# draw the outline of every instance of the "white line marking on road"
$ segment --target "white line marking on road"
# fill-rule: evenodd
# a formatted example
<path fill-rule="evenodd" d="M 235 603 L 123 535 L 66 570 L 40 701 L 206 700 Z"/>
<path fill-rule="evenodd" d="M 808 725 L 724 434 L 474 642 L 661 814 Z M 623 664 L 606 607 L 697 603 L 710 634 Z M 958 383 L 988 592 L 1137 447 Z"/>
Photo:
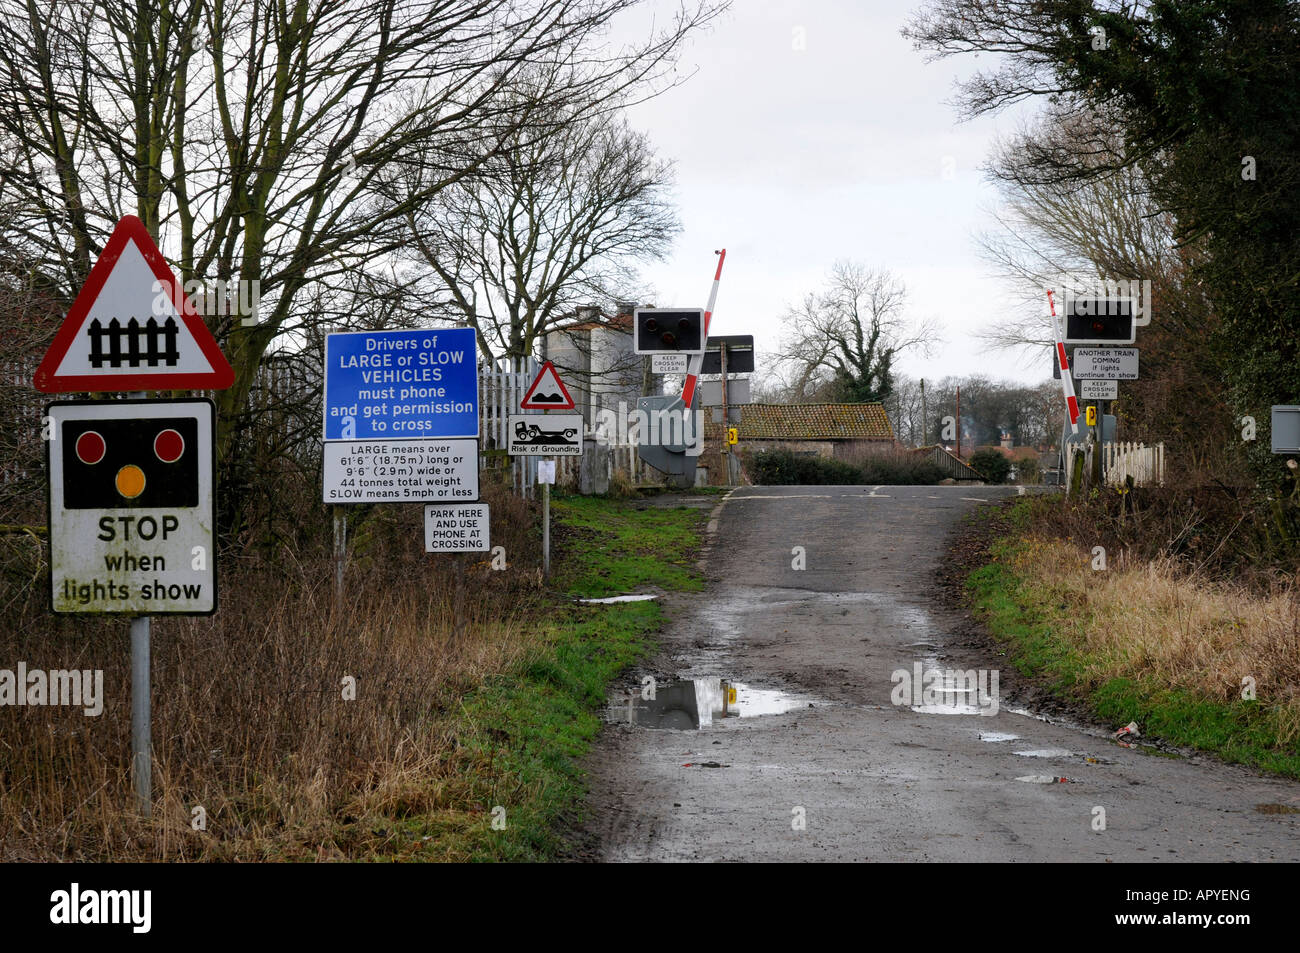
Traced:
<path fill-rule="evenodd" d="M 747 495 L 735 497 L 738 500 L 761 499 L 795 499 L 818 498 L 831 498 L 831 494 L 792 494 L 790 495 Z"/>
<path fill-rule="evenodd" d="M 993 501 L 988 499 L 982 498 L 977 498 L 963 497 L 960 499 L 968 501 L 985 503 L 986 502 L 991 502 Z"/>

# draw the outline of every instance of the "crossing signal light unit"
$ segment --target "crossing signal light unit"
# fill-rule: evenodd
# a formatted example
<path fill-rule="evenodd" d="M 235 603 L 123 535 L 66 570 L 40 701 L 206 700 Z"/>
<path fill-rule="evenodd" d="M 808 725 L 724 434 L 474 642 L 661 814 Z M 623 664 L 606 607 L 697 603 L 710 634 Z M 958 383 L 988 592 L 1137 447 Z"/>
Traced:
<path fill-rule="evenodd" d="M 197 418 L 169 417 L 156 419 L 126 419 L 70 420 L 62 423 L 61 441 L 64 506 L 68 509 L 97 509 L 167 507 L 197 507 L 199 494 Z"/>
<path fill-rule="evenodd" d="M 1132 344 L 1135 340 L 1136 333 L 1134 300 L 1126 298 L 1073 298 L 1067 300 L 1065 318 L 1065 344 L 1121 345 Z"/>
<path fill-rule="evenodd" d="M 672 352 L 694 354 L 703 353 L 705 344 L 704 325 L 704 313 L 702 309 L 667 309 L 641 308 L 634 311 L 634 353 L 641 354 Z"/>

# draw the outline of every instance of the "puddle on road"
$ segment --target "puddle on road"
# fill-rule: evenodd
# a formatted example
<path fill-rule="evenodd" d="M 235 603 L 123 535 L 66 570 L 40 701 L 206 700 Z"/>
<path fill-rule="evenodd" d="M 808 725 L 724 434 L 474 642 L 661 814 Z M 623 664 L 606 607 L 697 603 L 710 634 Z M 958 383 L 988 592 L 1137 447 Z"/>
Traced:
<path fill-rule="evenodd" d="M 614 696 L 610 701 L 609 716 L 610 721 L 622 720 L 649 728 L 691 730 L 707 727 L 728 718 L 782 714 L 787 712 L 817 707 L 820 703 L 777 690 L 754 688 L 744 683 L 728 681 L 716 677 L 673 681 L 656 685 L 653 699 L 643 698 L 641 689 L 625 697 Z"/>
<path fill-rule="evenodd" d="M 916 705 L 911 706 L 911 711 L 924 714 L 959 715 L 980 715 L 984 716 L 995 715 L 990 709 L 968 704 L 956 703 L 958 704 Z"/>
<path fill-rule="evenodd" d="M 935 704 L 914 704 L 909 707 L 912 712 L 924 714 L 996 716 L 997 712 L 987 694 L 988 682 L 977 678 L 973 684 L 965 678 L 965 670 L 942 668 L 937 657 L 932 656 L 924 659 L 917 665 L 911 684 L 912 701 L 936 700 Z"/>
<path fill-rule="evenodd" d="M 1278 803 L 1264 803 L 1255 805 L 1255 810 L 1260 813 L 1267 814 L 1300 814 L 1300 807 L 1293 805 Z"/>
<path fill-rule="evenodd" d="M 981 732 L 978 739 L 984 742 L 1005 742 L 1019 740 L 1020 736 L 1012 733 L 1004 732 Z"/>
<path fill-rule="evenodd" d="M 1060 748 L 1046 748 L 1042 749 L 1012 752 L 1018 756 L 1036 758 L 1055 758 L 1072 757 L 1074 753 L 1068 750 Z"/>

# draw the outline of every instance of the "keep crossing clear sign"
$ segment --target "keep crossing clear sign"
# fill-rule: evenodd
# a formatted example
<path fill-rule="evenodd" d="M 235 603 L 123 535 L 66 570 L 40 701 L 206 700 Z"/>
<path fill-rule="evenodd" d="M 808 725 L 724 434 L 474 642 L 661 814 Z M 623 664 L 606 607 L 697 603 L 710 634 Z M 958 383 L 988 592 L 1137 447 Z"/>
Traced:
<path fill-rule="evenodd" d="M 394 439 L 477 438 L 479 434 L 476 340 L 473 328 L 456 329 L 343 332 L 326 335 L 325 353 L 324 441 Z"/>
<path fill-rule="evenodd" d="M 169 401 L 98 401 L 53 403 L 47 407 L 46 444 L 48 456 L 52 610 L 57 613 L 208 614 L 216 609 L 214 478 L 214 405 L 207 399 Z"/>

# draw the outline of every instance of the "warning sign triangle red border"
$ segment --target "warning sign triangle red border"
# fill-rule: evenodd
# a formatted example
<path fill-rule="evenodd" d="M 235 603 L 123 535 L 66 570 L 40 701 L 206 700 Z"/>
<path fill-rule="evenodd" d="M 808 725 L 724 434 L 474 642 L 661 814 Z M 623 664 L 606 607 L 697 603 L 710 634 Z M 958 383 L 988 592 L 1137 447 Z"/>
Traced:
<path fill-rule="evenodd" d="M 571 410 L 575 409 L 575 403 L 556 371 L 552 362 L 546 361 L 520 403 L 520 408 L 527 410 Z M 533 402 L 533 397 L 539 386 L 548 374 L 552 377 L 564 399 L 564 403 L 544 402 L 539 403 Z"/>
<path fill-rule="evenodd" d="M 128 215 L 119 220 L 34 375 L 33 384 L 37 390 L 46 393 L 164 390 L 225 389 L 234 383 L 234 371 L 198 312 L 186 296 L 154 240 L 139 217 Z M 86 318 L 129 242 L 134 243 L 157 279 L 167 291 L 187 330 L 212 368 L 208 371 L 188 373 L 143 373 L 136 371 L 99 375 L 58 375 L 56 370 L 76 341 Z"/>

